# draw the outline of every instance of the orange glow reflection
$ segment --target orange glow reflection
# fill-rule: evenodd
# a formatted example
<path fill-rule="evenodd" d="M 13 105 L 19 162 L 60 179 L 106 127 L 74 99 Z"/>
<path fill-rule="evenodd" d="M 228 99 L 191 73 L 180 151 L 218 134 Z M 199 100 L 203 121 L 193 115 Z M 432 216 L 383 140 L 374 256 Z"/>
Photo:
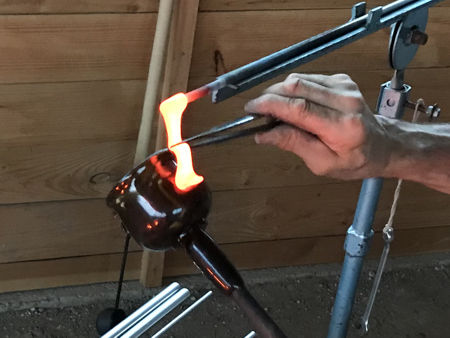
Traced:
<path fill-rule="evenodd" d="M 190 146 L 186 143 L 182 143 L 175 146 L 174 145 L 182 141 L 181 132 L 181 127 L 182 115 L 188 104 L 188 97 L 183 93 L 178 93 L 167 99 L 160 104 L 160 111 L 164 120 L 168 138 L 168 147 L 173 152 L 176 157 L 177 163 L 177 168 L 175 178 L 175 185 L 182 191 L 188 191 L 203 181 L 203 177 L 196 174 L 193 168 L 192 157 Z"/>

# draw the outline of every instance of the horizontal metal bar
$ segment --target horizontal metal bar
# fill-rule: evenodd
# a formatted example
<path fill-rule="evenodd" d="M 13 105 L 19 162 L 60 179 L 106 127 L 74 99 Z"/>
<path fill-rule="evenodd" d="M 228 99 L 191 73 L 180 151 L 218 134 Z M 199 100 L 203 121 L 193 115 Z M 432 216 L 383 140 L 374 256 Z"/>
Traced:
<path fill-rule="evenodd" d="M 401 20 L 408 15 L 416 11 L 432 6 L 444 0 L 400 0 L 384 6 L 372 9 L 369 13 L 359 17 L 333 29 L 329 30 L 248 64 L 220 76 L 213 82 L 207 85 L 211 93 L 213 102 L 219 102 L 257 85 L 296 67 L 316 59 L 321 56 L 355 41 Z"/>
<path fill-rule="evenodd" d="M 177 282 L 172 283 L 158 294 L 140 307 L 121 322 L 102 336 L 101 338 L 114 338 L 118 337 L 138 322 L 145 316 L 159 306 L 163 302 L 176 293 L 181 287 Z"/>
<path fill-rule="evenodd" d="M 124 338 L 136 338 L 145 333 L 148 329 L 154 325 L 167 314 L 183 302 L 190 294 L 189 290 L 185 288 L 179 290 L 172 296 L 164 302 L 153 311 L 143 318 L 131 328 L 119 337 Z"/>
<path fill-rule="evenodd" d="M 166 332 L 177 323 L 191 312 L 198 306 L 208 298 L 212 295 L 213 291 L 209 291 L 197 300 L 171 321 L 161 329 L 153 335 L 152 334 L 152 338 L 157 338 L 159 337 Z"/>

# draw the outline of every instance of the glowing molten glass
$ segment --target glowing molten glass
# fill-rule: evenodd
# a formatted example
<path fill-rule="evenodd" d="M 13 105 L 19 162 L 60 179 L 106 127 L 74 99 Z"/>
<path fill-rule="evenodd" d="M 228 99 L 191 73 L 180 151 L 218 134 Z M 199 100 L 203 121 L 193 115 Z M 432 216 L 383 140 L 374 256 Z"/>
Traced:
<path fill-rule="evenodd" d="M 187 96 L 183 93 L 178 93 L 167 99 L 160 104 L 160 111 L 164 120 L 168 138 L 168 148 L 175 154 L 177 161 L 177 169 L 175 177 L 175 185 L 182 191 L 188 191 L 203 181 L 203 177 L 196 174 L 193 168 L 192 157 L 190 146 L 186 143 L 179 143 L 182 141 L 181 132 L 181 122 L 183 113 L 187 106 L 188 102 Z"/>

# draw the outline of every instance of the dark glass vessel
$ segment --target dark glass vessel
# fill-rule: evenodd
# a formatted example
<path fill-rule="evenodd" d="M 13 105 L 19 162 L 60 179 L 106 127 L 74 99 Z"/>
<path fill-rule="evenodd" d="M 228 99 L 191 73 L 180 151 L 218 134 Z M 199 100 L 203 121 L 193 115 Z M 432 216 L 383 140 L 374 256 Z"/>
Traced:
<path fill-rule="evenodd" d="M 119 215 L 125 228 L 140 245 L 146 248 L 154 250 L 165 250 L 180 246 L 180 241 L 192 227 L 204 229 L 206 225 L 206 220 L 211 204 L 211 193 L 207 185 L 204 181 L 187 192 L 180 191 L 175 184 L 176 161 L 173 154 L 166 150 L 153 154 L 142 163 L 126 174 L 107 196 L 107 205 L 115 210 Z"/>

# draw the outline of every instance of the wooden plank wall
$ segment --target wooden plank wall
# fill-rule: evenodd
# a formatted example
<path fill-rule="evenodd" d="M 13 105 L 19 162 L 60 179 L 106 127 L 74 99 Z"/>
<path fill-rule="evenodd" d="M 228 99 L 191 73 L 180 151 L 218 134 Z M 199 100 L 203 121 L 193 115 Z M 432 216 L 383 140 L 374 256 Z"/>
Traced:
<path fill-rule="evenodd" d="M 115 180 L 130 168 L 133 157 L 156 16 L 157 1 L 153 0 L 26 0 L 16 1 L 0 0 L 0 176 L 0 291 L 6 291 L 114 280 L 118 272 L 123 236 L 118 222 L 106 207 L 103 198 Z M 248 268 L 341 261 L 344 234 L 352 219 L 360 182 L 341 182 L 312 175 L 297 157 L 269 147 L 257 146 L 250 140 L 239 140 L 225 145 L 195 150 L 196 170 L 206 177 L 213 191 L 213 206 L 209 230 L 239 267 Z M 256 1 L 202 0 L 200 4 L 189 83 L 191 89 L 210 81 L 217 75 L 346 21 L 353 1 L 310 1 Z M 401 200 L 396 225 L 399 229 L 393 251 L 402 254 L 450 249 L 450 197 L 415 184 L 407 183 Z M 423 97 L 429 103 L 439 102 L 443 111 L 443 120 L 450 121 L 450 47 L 448 33 L 450 26 L 450 1 L 430 10 L 429 41 L 419 52 L 407 73 L 407 81 L 414 86 L 413 98 Z M 373 107 L 380 84 L 388 80 L 391 74 L 386 57 L 389 33 L 387 29 L 303 67 L 298 71 L 331 73 L 346 72 L 353 76 Z M 188 135 L 240 115 L 244 103 L 262 90 L 262 86 L 214 106 L 206 98 L 192 105 L 184 121 L 185 134 Z M 193 272 L 192 267 L 181 252 L 171 252 L 166 255 L 164 275 L 169 276 Z M 387 218 L 394 182 L 387 181 L 374 227 L 379 231 Z M 139 276 L 140 262 L 139 247 L 132 245 L 126 278 L 135 279 Z M 369 1 L 370 8 L 387 1 Z M 377 239 L 373 256 L 380 245 Z"/>

